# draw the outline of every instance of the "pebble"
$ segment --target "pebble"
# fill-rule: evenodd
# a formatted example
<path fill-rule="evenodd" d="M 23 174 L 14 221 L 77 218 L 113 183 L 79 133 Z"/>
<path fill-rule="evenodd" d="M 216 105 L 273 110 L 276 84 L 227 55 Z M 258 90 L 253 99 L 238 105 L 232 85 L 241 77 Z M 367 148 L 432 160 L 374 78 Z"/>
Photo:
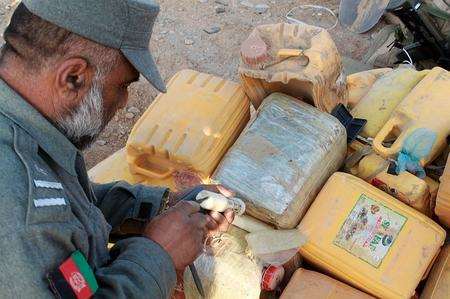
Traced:
<path fill-rule="evenodd" d="M 241 1 L 240 3 L 241 5 L 246 7 L 249 8 L 253 8 L 254 6 L 254 4 L 252 2 L 244 0 L 245 1 Z"/>
<path fill-rule="evenodd" d="M 194 41 L 190 39 L 185 39 L 184 41 L 185 45 L 193 45 L 194 43 Z"/>
<path fill-rule="evenodd" d="M 100 146 L 105 146 L 107 143 L 107 141 L 103 140 L 97 140 L 96 143 Z"/>
<path fill-rule="evenodd" d="M 207 0 L 197 0 L 201 3 L 206 3 L 209 1 Z"/>
<path fill-rule="evenodd" d="M 229 5 L 227 0 L 215 0 L 215 3 L 225 6 L 228 6 Z"/>
<path fill-rule="evenodd" d="M 225 13 L 226 10 L 225 9 L 223 6 L 216 6 L 215 8 L 215 12 L 218 14 Z"/>
<path fill-rule="evenodd" d="M 205 28 L 204 31 L 209 34 L 213 34 L 217 33 L 221 31 L 221 28 L 218 26 L 210 26 L 212 27 Z"/>
<path fill-rule="evenodd" d="M 257 13 L 262 14 L 266 12 L 267 12 L 267 11 L 270 7 L 266 4 L 258 4 L 254 6 L 254 11 Z"/>
<path fill-rule="evenodd" d="M 135 116 L 136 115 L 130 112 L 129 112 L 125 114 L 125 118 L 129 119 L 133 119 Z"/>
<path fill-rule="evenodd" d="M 127 111 L 134 114 L 139 114 L 140 112 L 140 110 L 136 107 L 132 106 L 128 108 Z"/>

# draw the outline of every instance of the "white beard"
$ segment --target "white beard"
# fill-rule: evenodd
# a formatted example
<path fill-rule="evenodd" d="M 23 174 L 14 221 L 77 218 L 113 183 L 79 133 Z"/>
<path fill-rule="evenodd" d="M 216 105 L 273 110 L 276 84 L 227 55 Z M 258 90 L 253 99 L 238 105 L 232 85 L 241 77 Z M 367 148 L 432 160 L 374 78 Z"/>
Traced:
<path fill-rule="evenodd" d="M 96 139 L 103 130 L 106 125 L 104 119 L 104 113 L 102 93 L 102 88 L 97 75 L 88 93 L 79 105 L 68 115 L 61 117 L 56 120 L 56 124 L 60 130 L 78 149 L 82 150 L 90 146 Z"/>

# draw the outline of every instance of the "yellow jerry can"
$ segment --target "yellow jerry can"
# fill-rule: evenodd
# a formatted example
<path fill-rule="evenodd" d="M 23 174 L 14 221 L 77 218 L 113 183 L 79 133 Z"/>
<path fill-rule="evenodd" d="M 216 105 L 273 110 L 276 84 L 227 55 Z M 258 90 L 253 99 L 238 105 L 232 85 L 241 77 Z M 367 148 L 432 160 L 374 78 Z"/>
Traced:
<path fill-rule="evenodd" d="M 347 99 L 348 108 L 353 109 L 359 102 L 369 91 L 374 83 L 382 76 L 390 72 L 392 72 L 392 68 L 377 68 L 379 69 L 374 69 L 356 73 L 347 76 L 347 80 L 348 100 Z"/>
<path fill-rule="evenodd" d="M 343 173 L 335 173 L 328 181 L 299 225 L 299 230 L 308 237 L 308 242 L 299 250 L 303 257 L 338 278 L 376 297 L 389 299 L 400 298 L 409 298 L 414 295 L 417 286 L 433 262 L 445 240 L 445 231 L 431 219 L 357 177 Z"/>
<path fill-rule="evenodd" d="M 444 150 L 447 145 L 447 137 L 450 133 L 450 103 L 449 99 L 450 87 L 450 72 L 436 66 L 429 72 L 403 100 L 392 113 L 391 117 L 376 136 L 373 142 L 374 151 L 385 157 L 396 157 L 398 153 L 405 149 L 404 146 L 408 145 L 408 151 L 412 151 L 412 155 L 419 160 L 422 166 L 426 165 L 440 154 Z M 384 141 L 395 137 L 394 143 L 389 147 L 382 145 Z"/>
<path fill-rule="evenodd" d="M 241 63 L 239 67 L 239 74 L 245 91 L 255 107 L 259 107 L 264 98 L 275 92 L 281 92 L 312 104 L 322 111 L 330 112 L 339 103 L 346 103 L 346 78 L 344 74 L 340 55 L 332 38 L 327 31 L 321 28 L 304 24 L 294 24 L 280 23 L 257 26 L 246 40 L 241 44 Z"/>
<path fill-rule="evenodd" d="M 89 178 L 92 182 L 101 184 L 106 183 L 117 181 L 125 181 L 131 184 L 143 183 L 146 179 L 144 177 L 137 175 L 132 175 L 129 170 L 128 164 L 126 160 L 126 150 L 127 149 L 123 148 L 99 163 L 88 171 Z"/>
<path fill-rule="evenodd" d="M 406 171 L 402 172 L 398 175 L 392 175 L 388 173 L 389 162 L 380 156 L 374 153 L 373 153 L 361 159 L 359 163 L 357 176 L 362 179 L 398 199 L 426 215 L 431 215 L 430 204 L 430 189 L 427 182 Z"/>
<path fill-rule="evenodd" d="M 369 299 L 373 297 L 354 288 L 332 278 L 320 273 L 300 268 L 294 274 L 281 296 L 280 299 L 296 299 L 300 298 L 311 299 L 321 299 L 325 298 L 340 299 Z"/>
<path fill-rule="evenodd" d="M 168 186 L 174 189 L 181 189 L 188 186 L 190 181 L 194 185 L 208 180 L 217 165 L 227 150 L 234 142 L 247 123 L 250 117 L 250 103 L 243 90 L 239 84 L 214 76 L 190 70 L 184 70 L 179 72 L 169 81 L 167 93 L 158 96 L 135 125 L 129 137 L 127 144 L 127 158 L 131 174 L 145 176 L 148 184 Z"/>
<path fill-rule="evenodd" d="M 437 215 L 442 224 L 450 228 L 450 155 L 447 160 L 446 166 L 443 174 L 440 179 L 440 184 L 439 189 L 436 200 L 435 214 Z"/>
<path fill-rule="evenodd" d="M 450 245 L 446 245 L 442 250 L 439 255 L 430 273 L 424 289 L 420 297 L 422 299 L 446 299 L 450 298 Z"/>
<path fill-rule="evenodd" d="M 380 77 L 373 85 L 367 93 L 351 111 L 352 115 L 356 118 L 362 118 L 368 120 L 361 133 L 365 137 L 375 137 L 389 118 L 391 114 L 397 106 L 425 76 L 430 70 L 418 71 L 411 68 L 398 68 Z"/>

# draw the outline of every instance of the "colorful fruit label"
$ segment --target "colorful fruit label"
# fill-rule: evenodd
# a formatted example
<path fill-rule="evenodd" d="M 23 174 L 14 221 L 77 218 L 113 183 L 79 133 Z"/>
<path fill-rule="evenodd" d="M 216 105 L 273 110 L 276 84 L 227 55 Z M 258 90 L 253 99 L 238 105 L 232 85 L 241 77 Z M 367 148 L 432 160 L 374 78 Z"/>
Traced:
<path fill-rule="evenodd" d="M 338 246 L 344 249 L 353 255 L 365 261 L 374 267 L 378 268 L 406 222 L 407 218 L 376 201 L 362 194 L 342 226 L 333 243 Z"/>

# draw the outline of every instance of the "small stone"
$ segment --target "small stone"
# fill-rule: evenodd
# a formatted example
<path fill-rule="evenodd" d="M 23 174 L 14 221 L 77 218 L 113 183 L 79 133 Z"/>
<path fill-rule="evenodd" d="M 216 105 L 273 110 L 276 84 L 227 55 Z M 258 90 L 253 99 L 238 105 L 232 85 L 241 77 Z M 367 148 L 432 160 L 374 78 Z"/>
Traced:
<path fill-rule="evenodd" d="M 204 31 L 209 34 L 213 34 L 217 33 L 221 31 L 221 28 L 218 26 L 210 26 L 212 27 L 205 28 Z"/>
<path fill-rule="evenodd" d="M 125 114 L 125 118 L 129 119 L 133 119 L 135 116 L 133 113 L 129 112 Z"/>
<path fill-rule="evenodd" d="M 185 45 L 193 45 L 194 43 L 194 41 L 190 39 L 185 39 L 184 41 Z"/>
<path fill-rule="evenodd" d="M 215 12 L 218 14 L 225 13 L 226 11 L 224 7 L 222 6 L 216 6 L 215 8 Z"/>
<path fill-rule="evenodd" d="M 258 4 L 254 6 L 254 11 L 259 14 L 263 14 L 263 13 L 267 12 L 267 11 L 270 7 L 268 5 L 264 4 Z"/>
<path fill-rule="evenodd" d="M 140 112 L 140 110 L 136 107 L 132 106 L 128 108 L 127 111 L 134 114 L 139 114 Z"/>
<path fill-rule="evenodd" d="M 201 3 L 203 3 L 203 4 L 208 2 L 208 0 L 197 0 Z"/>
<path fill-rule="evenodd" d="M 97 140 L 96 143 L 100 146 L 105 146 L 107 143 L 107 141 L 103 140 Z"/>
<path fill-rule="evenodd" d="M 228 6 L 228 1 L 226 0 L 215 0 L 215 3 L 225 6 Z"/>
<path fill-rule="evenodd" d="M 253 8 L 254 6 L 254 4 L 252 2 L 244 0 L 245 1 L 241 1 L 240 3 L 241 5 L 246 7 L 249 8 Z"/>

